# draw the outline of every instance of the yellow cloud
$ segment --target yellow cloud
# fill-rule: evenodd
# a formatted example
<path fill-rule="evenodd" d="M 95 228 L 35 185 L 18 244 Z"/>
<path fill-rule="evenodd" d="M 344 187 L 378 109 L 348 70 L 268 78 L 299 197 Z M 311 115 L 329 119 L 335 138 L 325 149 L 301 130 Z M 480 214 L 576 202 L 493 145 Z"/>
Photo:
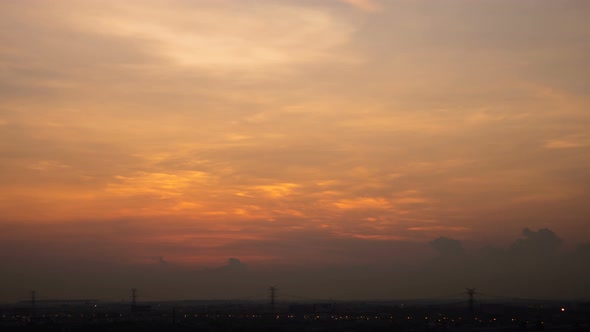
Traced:
<path fill-rule="evenodd" d="M 271 5 L 242 4 L 235 2 L 226 6 L 209 6 L 204 4 L 196 8 L 187 7 L 182 10 L 173 10 L 162 4 L 147 2 L 140 7 L 128 5 L 111 3 L 110 11 L 102 11 L 100 15 L 88 10 L 85 15 L 75 19 L 76 24 L 94 32 L 143 41 L 147 49 L 180 65 L 212 68 L 217 65 L 217 70 L 230 69 L 258 69 L 262 66 L 322 61 L 351 60 L 337 49 L 349 41 L 354 30 L 352 26 L 342 19 L 323 11 L 306 7 L 275 3 Z"/>
<path fill-rule="evenodd" d="M 298 184 L 290 183 L 276 183 L 278 184 L 269 185 L 255 186 L 254 189 L 264 192 L 267 195 L 274 198 L 280 198 L 291 194 L 293 190 L 299 186 Z"/>
<path fill-rule="evenodd" d="M 45 161 L 41 161 L 31 164 L 28 168 L 33 170 L 42 171 L 58 170 L 59 169 L 69 168 L 70 166 L 66 165 L 61 162 L 54 160 L 43 160 Z"/>
<path fill-rule="evenodd" d="M 434 226 L 425 226 L 411 227 L 407 230 L 414 231 L 445 231 L 461 232 L 469 230 L 467 227 L 459 226 L 450 226 L 436 225 Z"/>
<path fill-rule="evenodd" d="M 569 139 L 559 139 L 549 140 L 545 142 L 544 147 L 548 149 L 565 149 L 574 148 L 585 147 L 590 145 L 589 141 L 580 140 L 580 139 L 571 138 Z"/>
<path fill-rule="evenodd" d="M 195 209 L 200 207 L 201 205 L 195 202 L 186 201 L 182 201 L 172 207 L 172 210 L 179 211 L 190 210 Z"/>
<path fill-rule="evenodd" d="M 388 209 L 392 207 L 391 202 L 385 199 L 381 198 L 375 198 L 365 197 L 363 198 L 345 199 L 335 202 L 334 205 L 341 209 L 346 209 L 344 210 L 353 209 Z"/>
<path fill-rule="evenodd" d="M 373 12 L 378 10 L 381 8 L 380 7 L 375 0 L 339 0 L 341 1 L 351 5 L 365 11 Z"/>
<path fill-rule="evenodd" d="M 124 196 L 149 195 L 156 196 L 162 198 L 168 198 L 180 196 L 184 194 L 185 189 L 194 185 L 206 183 L 209 178 L 208 174 L 203 172 L 186 171 L 175 173 L 159 173 L 139 172 L 132 176 L 115 176 L 116 181 L 109 184 L 106 190 L 111 193 Z"/>

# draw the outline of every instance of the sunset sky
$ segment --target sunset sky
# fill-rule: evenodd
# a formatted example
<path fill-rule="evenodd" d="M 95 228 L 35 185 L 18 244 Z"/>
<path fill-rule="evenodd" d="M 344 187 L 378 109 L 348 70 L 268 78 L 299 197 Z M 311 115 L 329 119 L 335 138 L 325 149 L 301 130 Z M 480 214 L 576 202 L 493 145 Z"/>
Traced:
<path fill-rule="evenodd" d="M 460 240 L 466 248 L 509 247 L 525 228 L 553 230 L 563 241 L 565 252 L 590 240 L 590 0 L 181 0 L 159 1 L 1 0 L 0 5 L 0 245 L 4 268 L 18 271 L 13 276 L 36 274 L 32 261 L 57 266 L 83 261 L 114 266 L 174 265 L 175 269 L 220 267 L 234 256 L 250 267 L 279 265 L 291 268 L 375 266 L 430 257 L 429 241 L 441 237 Z M 32 282 L 18 285 L 24 290 L 38 287 Z"/>

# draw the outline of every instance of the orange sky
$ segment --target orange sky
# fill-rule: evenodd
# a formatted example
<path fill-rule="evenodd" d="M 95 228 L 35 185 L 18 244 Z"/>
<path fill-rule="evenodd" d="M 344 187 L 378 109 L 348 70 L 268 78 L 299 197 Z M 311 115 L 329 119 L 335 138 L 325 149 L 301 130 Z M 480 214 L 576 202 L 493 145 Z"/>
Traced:
<path fill-rule="evenodd" d="M 590 94 L 588 57 L 590 53 L 590 4 L 586 1 L 512 0 L 389 1 L 383 0 L 185 1 L 4 1 L 0 2 L 0 224 L 2 241 L 43 243 L 42 249 L 60 257 L 105 255 L 106 259 L 137 263 L 161 256 L 176 264 L 217 265 L 234 256 L 250 263 L 284 262 L 341 263 L 360 261 L 331 253 L 329 246 L 269 250 L 262 244 L 269 239 L 288 242 L 294 237 L 311 238 L 323 243 L 356 238 L 378 246 L 387 241 L 424 242 L 443 235 L 475 245 L 509 242 L 524 228 L 550 228 L 573 245 L 590 239 Z M 38 254 L 24 250 L 21 259 Z M 71 249 L 88 242 L 78 253 Z"/>

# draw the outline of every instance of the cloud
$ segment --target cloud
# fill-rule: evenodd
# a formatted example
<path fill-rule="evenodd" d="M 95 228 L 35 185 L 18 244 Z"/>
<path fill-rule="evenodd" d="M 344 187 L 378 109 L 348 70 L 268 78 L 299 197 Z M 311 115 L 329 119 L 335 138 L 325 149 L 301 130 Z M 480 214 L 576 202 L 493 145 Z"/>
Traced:
<path fill-rule="evenodd" d="M 533 231 L 527 228 L 522 231 L 523 238 L 516 240 L 514 244 L 510 247 L 510 251 L 515 254 L 534 255 L 532 256 L 540 257 L 556 253 L 562 244 L 563 241 L 552 231 L 546 228 Z"/>
<path fill-rule="evenodd" d="M 571 242 L 588 239 L 590 156 L 578 145 L 588 143 L 588 78 L 586 31 L 589 27 L 584 11 L 542 0 L 532 7 L 528 1 L 460 1 L 462 6 L 449 6 L 441 1 L 349 1 L 350 6 L 370 11 L 380 4 L 385 8 L 371 18 L 337 1 L 152 1 L 142 2 L 57 0 L 49 2 L 0 1 L 0 120 L 0 204 L 2 233 L 9 234 L 17 223 L 30 230 L 4 235 L 8 253 L 25 262 L 38 256 L 62 259 L 96 255 L 119 262 L 141 264 L 138 260 L 161 255 L 182 268 L 215 267 L 234 254 L 253 268 L 258 264 L 331 265 L 387 264 L 433 254 L 425 243 L 438 235 L 461 239 L 465 257 L 478 242 L 508 243 L 522 227 L 550 227 Z M 543 272 L 542 260 L 531 266 L 498 252 L 489 268 L 472 261 L 468 264 L 504 278 L 512 271 L 524 281 L 525 268 Z M 449 270 L 449 279 L 458 280 L 458 275 Z M 535 258 L 543 250 L 528 251 Z"/>
<path fill-rule="evenodd" d="M 291 194 L 295 189 L 299 187 L 299 185 L 294 183 L 277 183 L 275 184 L 255 186 L 253 189 L 263 192 L 266 195 L 272 198 L 278 199 Z"/>
<path fill-rule="evenodd" d="M 204 172 L 194 171 L 185 171 L 171 174 L 165 173 L 157 173 L 139 172 L 131 176 L 115 176 L 114 180 L 106 190 L 114 194 L 124 196 L 149 195 L 154 195 L 161 198 L 169 198 L 183 195 L 183 192 L 191 186 L 205 184 L 209 181 L 210 175 Z"/>
<path fill-rule="evenodd" d="M 380 7 L 376 0 L 339 0 L 367 12 L 373 12 L 377 11 L 381 8 Z"/>
<path fill-rule="evenodd" d="M 469 228 L 461 226 L 453 226 L 437 225 L 433 225 L 431 226 L 423 226 L 409 227 L 408 230 L 415 231 L 423 231 L 434 232 L 447 231 L 460 232 L 464 232 L 469 230 Z"/>
<path fill-rule="evenodd" d="M 569 137 L 571 138 L 547 140 L 543 146 L 548 149 L 566 149 L 586 147 L 590 145 L 589 140 L 585 137 Z"/>
<path fill-rule="evenodd" d="M 161 265 L 169 265 L 169 262 L 165 260 L 163 256 L 155 256 L 157 257 L 152 257 L 152 260 L 157 263 Z"/>
<path fill-rule="evenodd" d="M 590 243 L 583 243 L 585 244 L 581 244 L 576 247 L 576 253 L 579 255 L 588 259 L 590 259 Z"/>
<path fill-rule="evenodd" d="M 142 290 L 142 294 L 153 299 L 233 299 L 245 297 L 264 300 L 268 285 L 278 284 L 289 293 L 311 298 L 358 299 L 389 299 L 430 297 L 461 292 L 466 284 L 475 286 L 484 296 L 537 297 L 582 297 L 590 295 L 584 283 L 590 275 L 590 269 L 585 263 L 589 257 L 585 246 L 577 252 L 560 252 L 547 256 L 543 251 L 533 250 L 529 256 L 514 255 L 511 249 L 472 250 L 464 248 L 460 241 L 449 238 L 436 238 L 428 244 L 402 241 L 331 237 L 327 232 L 295 232 L 256 241 L 244 240 L 210 247 L 202 246 L 197 250 L 186 241 L 173 244 L 150 241 L 149 246 L 138 243 L 133 227 L 125 230 L 118 224 L 116 232 L 123 233 L 118 241 L 110 241 L 103 251 L 95 252 L 79 244 L 103 243 L 105 228 L 89 229 L 84 237 L 72 239 L 65 233 L 52 233 L 52 239 L 36 236 L 28 242 L 14 241 L 15 228 L 7 229 L 0 235 L 5 275 L 3 281 L 10 291 L 3 293 L 4 299 L 17 298 L 33 286 L 52 296 L 118 297 L 130 283 Z M 167 264 L 163 256 L 151 256 L 151 262 L 121 260 L 122 242 L 134 242 L 133 256 L 146 249 L 174 255 L 174 251 L 183 252 L 206 252 L 217 255 L 208 268 L 191 264 Z M 242 260 L 231 256 L 222 267 L 215 268 L 220 256 L 231 251 L 247 257 L 254 253 L 270 252 L 280 258 L 272 262 L 245 264 Z M 542 229 L 538 231 L 524 230 L 522 239 L 515 240 L 515 245 L 524 241 L 554 243 L 557 236 L 550 230 Z M 21 260 L 15 255 L 23 250 L 29 251 L 29 260 Z M 429 246 L 436 247 L 441 255 L 434 257 L 427 253 Z M 54 245 L 48 245 L 50 241 L 61 243 L 60 254 Z M 322 255 L 324 259 L 310 264 L 317 255 Z M 22 232 L 31 235 L 31 229 L 23 228 Z M 461 260 L 447 259 L 461 254 Z M 297 249 L 302 257 L 293 256 Z M 158 267 L 162 264 L 167 265 L 166 270 Z M 531 255 L 543 258 L 536 261 Z M 526 246 L 538 247 L 528 242 Z M 300 261 L 305 256 L 309 261 Z M 74 250 L 78 256 L 72 257 Z"/>
<path fill-rule="evenodd" d="M 66 168 L 69 168 L 69 166 L 62 163 L 58 161 L 50 160 L 42 160 L 44 161 L 39 161 L 29 166 L 30 169 L 38 171 L 49 171 L 58 170 Z"/>
<path fill-rule="evenodd" d="M 340 209 L 348 210 L 349 209 L 392 209 L 392 204 L 388 200 L 381 198 L 360 197 L 355 199 L 347 199 L 339 200 L 333 204 Z"/>
<path fill-rule="evenodd" d="M 226 265 L 223 266 L 215 270 L 218 271 L 228 273 L 235 273 L 247 271 L 248 267 L 246 264 L 242 263 L 240 259 L 234 258 L 229 258 L 227 261 Z"/>
<path fill-rule="evenodd" d="M 220 6 L 204 5 L 197 7 L 177 5 L 172 7 L 159 5 L 153 2 L 141 7 L 127 5 L 111 2 L 109 11 L 100 10 L 98 15 L 94 12 L 86 11 L 74 20 L 76 25 L 93 32 L 131 40 L 142 40 L 147 51 L 182 66 L 211 69 L 215 65 L 223 70 L 250 69 L 262 70 L 266 66 L 279 66 L 299 63 L 350 60 L 338 53 L 338 49 L 349 41 L 353 29 L 346 21 L 322 11 L 311 8 L 280 3 L 261 5 L 251 3 L 245 4 L 235 1 Z"/>
<path fill-rule="evenodd" d="M 440 237 L 428 243 L 439 253 L 440 257 L 451 257 L 461 255 L 464 251 L 463 245 L 460 241 L 453 239 L 444 237 Z"/>

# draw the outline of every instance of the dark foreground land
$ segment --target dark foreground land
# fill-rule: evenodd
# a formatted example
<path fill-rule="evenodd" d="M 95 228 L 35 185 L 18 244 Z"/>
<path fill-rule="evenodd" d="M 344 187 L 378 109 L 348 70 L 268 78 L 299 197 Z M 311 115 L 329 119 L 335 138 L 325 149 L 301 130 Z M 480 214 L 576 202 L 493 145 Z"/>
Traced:
<path fill-rule="evenodd" d="M 474 307 L 466 307 L 465 303 L 443 304 L 424 302 L 405 303 L 397 302 L 302 303 L 282 304 L 272 308 L 268 304 L 256 303 L 245 303 L 194 301 L 149 303 L 134 306 L 120 303 L 104 303 L 96 301 L 50 301 L 32 306 L 26 304 L 0 306 L 0 331 L 175 331 L 258 331 L 316 331 L 462 331 L 590 331 L 590 303 L 561 303 L 557 302 L 528 304 L 522 303 L 481 303 Z"/>

